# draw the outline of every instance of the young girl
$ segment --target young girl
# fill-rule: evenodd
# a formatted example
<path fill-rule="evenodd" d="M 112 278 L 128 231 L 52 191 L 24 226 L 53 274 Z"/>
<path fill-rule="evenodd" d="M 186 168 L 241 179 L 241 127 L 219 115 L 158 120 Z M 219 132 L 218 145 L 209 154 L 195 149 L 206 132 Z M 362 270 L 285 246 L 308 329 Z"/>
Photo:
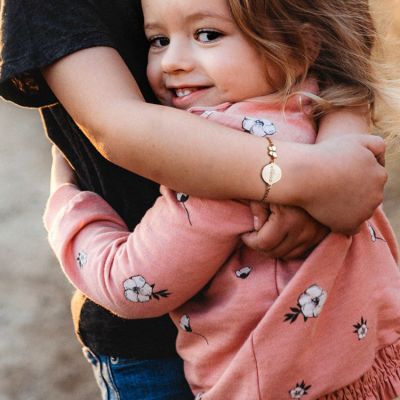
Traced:
<path fill-rule="evenodd" d="M 240 202 L 204 200 L 162 188 L 162 195 L 132 234 L 118 216 L 97 194 L 79 191 L 73 184 L 59 185 L 73 179 L 56 171 L 61 160 L 56 158 L 55 191 L 50 199 L 45 217 L 51 243 L 72 283 L 94 300 L 124 317 L 137 318 L 157 316 L 169 311 L 179 330 L 177 348 L 185 363 L 186 377 L 198 399 L 317 399 L 391 399 L 400 393 L 400 276 L 396 266 L 397 252 L 394 236 L 380 208 L 354 238 L 332 233 L 305 259 L 286 261 L 271 259 L 244 246 L 239 241 L 239 234 L 252 230 L 253 222 L 248 206 Z M 373 106 L 381 87 L 371 71 L 370 56 L 374 33 L 366 1 L 309 2 L 305 1 L 231 1 L 144 0 L 145 29 L 151 45 L 149 57 L 148 76 L 153 89 L 162 103 L 185 109 L 211 120 L 266 138 L 266 164 L 262 171 L 265 184 L 265 199 L 286 177 L 279 167 L 279 148 L 274 147 L 274 138 L 310 144 L 317 139 L 312 118 L 344 105 Z M 341 142 L 352 141 L 351 136 L 341 135 Z"/>

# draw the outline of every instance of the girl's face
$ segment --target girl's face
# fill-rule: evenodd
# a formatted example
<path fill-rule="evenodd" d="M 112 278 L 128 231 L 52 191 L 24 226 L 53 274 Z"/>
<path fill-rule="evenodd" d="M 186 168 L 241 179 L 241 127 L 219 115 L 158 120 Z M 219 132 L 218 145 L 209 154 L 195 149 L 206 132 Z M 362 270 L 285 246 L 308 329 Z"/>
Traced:
<path fill-rule="evenodd" d="M 145 23 L 145 30 L 150 46 L 147 73 L 152 88 L 162 104 L 182 109 L 187 109 L 194 106 L 213 106 L 225 102 L 234 102 L 271 93 L 273 89 L 266 79 L 267 72 L 273 77 L 273 71 L 268 70 L 268 66 L 258 50 L 251 45 L 243 35 L 233 20 L 225 0 L 142 0 Z"/>

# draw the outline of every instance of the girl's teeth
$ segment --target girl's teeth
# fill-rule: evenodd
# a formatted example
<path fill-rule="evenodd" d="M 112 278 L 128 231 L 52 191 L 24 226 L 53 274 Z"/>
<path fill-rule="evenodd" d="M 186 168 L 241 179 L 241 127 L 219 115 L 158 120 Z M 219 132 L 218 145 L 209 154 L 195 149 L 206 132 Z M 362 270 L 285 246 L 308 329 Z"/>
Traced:
<path fill-rule="evenodd" d="M 175 92 L 177 97 L 183 97 L 188 95 L 195 91 L 195 89 L 190 89 L 184 88 L 186 89 L 176 89 Z"/>

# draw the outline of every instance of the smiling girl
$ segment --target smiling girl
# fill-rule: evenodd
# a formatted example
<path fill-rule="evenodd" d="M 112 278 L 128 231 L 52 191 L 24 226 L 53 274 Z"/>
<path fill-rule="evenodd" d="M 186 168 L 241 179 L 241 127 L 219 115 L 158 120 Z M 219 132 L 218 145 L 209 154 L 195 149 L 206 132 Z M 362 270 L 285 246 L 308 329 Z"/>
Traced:
<path fill-rule="evenodd" d="M 379 208 L 353 237 L 332 233 L 306 257 L 286 261 L 268 257 L 245 246 L 239 236 L 253 229 L 253 219 L 248 205 L 238 201 L 216 201 L 201 199 L 162 187 L 162 195 L 132 233 L 106 202 L 93 193 L 80 191 L 73 183 L 72 173 L 57 152 L 54 160 L 53 189 L 45 217 L 51 243 L 72 283 L 96 302 L 126 318 L 148 318 L 169 312 L 179 330 L 177 348 L 184 361 L 186 377 L 197 399 L 357 399 L 390 400 L 400 393 L 400 276 L 397 266 L 396 242 L 388 222 Z M 265 185 L 264 199 L 286 179 L 287 170 L 279 168 L 279 147 L 274 139 L 309 144 L 325 139 L 316 134 L 316 124 L 322 115 L 344 106 L 373 107 L 386 84 L 374 74 L 370 58 L 375 33 L 366 1 L 246 0 L 142 0 L 146 34 L 150 44 L 147 77 L 161 103 L 186 110 L 209 120 L 255 135 L 265 137 L 266 160 L 262 175 Z M 352 135 L 338 134 L 338 142 L 345 146 L 353 140 Z M 398 99 L 393 99 L 393 108 L 398 107 Z"/>

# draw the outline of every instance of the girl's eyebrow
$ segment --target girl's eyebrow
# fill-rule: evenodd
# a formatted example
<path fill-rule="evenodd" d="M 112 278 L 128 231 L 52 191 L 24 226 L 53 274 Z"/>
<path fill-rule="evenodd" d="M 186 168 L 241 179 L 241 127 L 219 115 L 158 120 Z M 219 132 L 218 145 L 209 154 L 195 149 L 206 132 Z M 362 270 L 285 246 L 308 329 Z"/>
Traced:
<path fill-rule="evenodd" d="M 227 22 L 232 22 L 232 18 L 229 16 L 215 12 L 211 10 L 203 10 L 205 11 L 201 11 L 191 14 L 190 14 L 185 18 L 190 21 L 194 20 L 198 20 L 210 18 L 215 19 L 221 19 Z"/>
<path fill-rule="evenodd" d="M 189 22 L 196 21 L 206 19 L 214 19 L 223 20 L 224 22 L 233 23 L 233 21 L 231 17 L 211 11 L 207 10 L 203 11 L 201 11 L 190 14 L 184 18 Z M 155 23 L 151 22 L 145 23 L 144 28 L 147 29 L 151 29 L 160 28 L 161 26 L 162 25 L 157 22 L 153 22 Z"/>

